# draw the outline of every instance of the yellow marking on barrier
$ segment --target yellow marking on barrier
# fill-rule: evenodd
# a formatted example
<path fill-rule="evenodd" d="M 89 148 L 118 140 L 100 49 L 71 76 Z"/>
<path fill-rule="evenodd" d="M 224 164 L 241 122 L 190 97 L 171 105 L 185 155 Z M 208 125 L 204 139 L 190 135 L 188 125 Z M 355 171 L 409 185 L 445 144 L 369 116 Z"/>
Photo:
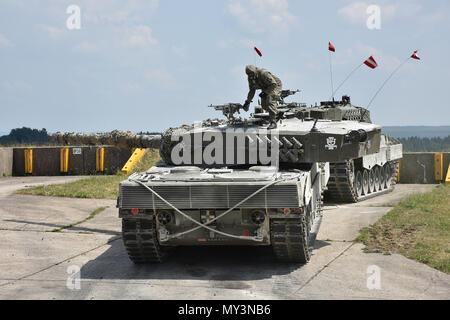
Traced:
<path fill-rule="evenodd" d="M 33 149 L 25 149 L 24 152 L 24 158 L 25 170 L 25 174 L 32 174 L 33 172 Z"/>
<path fill-rule="evenodd" d="M 443 153 L 435 153 L 434 155 L 435 163 L 434 161 L 435 175 L 435 180 L 440 181 L 442 181 L 444 176 L 443 169 Z"/>
<path fill-rule="evenodd" d="M 135 148 L 131 156 L 127 162 L 122 169 L 122 173 L 128 174 L 129 172 L 133 167 L 140 159 L 144 154 L 145 154 L 146 150 L 145 148 Z"/>
<path fill-rule="evenodd" d="M 446 185 L 450 185 L 450 163 L 447 171 L 447 173 L 445 183 Z"/>
<path fill-rule="evenodd" d="M 104 147 L 100 147 L 96 149 L 96 171 L 101 172 L 105 171 L 104 170 L 104 156 L 105 152 L 104 151 Z"/>
<path fill-rule="evenodd" d="M 401 171 L 402 159 L 400 159 L 398 167 L 397 175 L 396 179 L 396 183 L 399 183 L 400 181 L 400 175 Z"/>
<path fill-rule="evenodd" d="M 65 147 L 60 149 L 60 172 L 65 173 L 67 173 L 69 168 L 69 148 L 67 147 Z"/>

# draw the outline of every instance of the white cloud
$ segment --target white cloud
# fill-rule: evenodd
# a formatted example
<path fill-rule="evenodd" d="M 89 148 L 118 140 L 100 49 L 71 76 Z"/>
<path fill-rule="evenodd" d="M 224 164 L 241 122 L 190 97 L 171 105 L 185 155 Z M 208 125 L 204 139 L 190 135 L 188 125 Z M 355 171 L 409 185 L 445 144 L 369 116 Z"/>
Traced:
<path fill-rule="evenodd" d="M 184 46 L 172 46 L 172 50 L 173 54 L 181 58 L 186 58 L 187 56 L 187 48 Z"/>
<path fill-rule="evenodd" d="M 82 10 L 82 15 L 89 21 L 97 23 L 116 23 L 137 22 L 138 18 L 136 14 L 138 12 L 144 12 L 147 14 L 151 14 L 159 7 L 159 0 L 146 0 L 146 2 L 114 0 L 98 0 L 94 1 L 90 0 L 84 0 L 79 3 Z"/>
<path fill-rule="evenodd" d="M 12 46 L 12 44 L 10 40 L 5 36 L 1 34 L 0 35 L 0 47 L 7 47 Z"/>
<path fill-rule="evenodd" d="M 9 81 L 4 81 L 2 82 L 0 87 L 8 91 L 21 91 L 21 92 L 30 90 L 32 87 L 30 84 L 22 80 L 10 80 L 12 81 L 7 80 Z"/>
<path fill-rule="evenodd" d="M 120 85 L 119 88 L 121 91 L 122 92 L 126 94 L 134 94 L 142 90 L 143 89 L 141 84 L 140 83 L 136 83 L 128 82 Z"/>
<path fill-rule="evenodd" d="M 152 82 L 152 84 L 165 88 L 177 87 L 177 84 L 175 79 L 167 70 L 159 68 L 161 69 L 157 69 L 146 72 L 145 76 Z"/>
<path fill-rule="evenodd" d="M 243 48 L 247 49 L 252 48 L 255 46 L 257 47 L 261 46 L 261 41 L 252 39 L 242 39 L 226 40 L 222 39 L 217 42 L 217 46 L 222 49 L 229 48 Z"/>
<path fill-rule="evenodd" d="M 64 28 L 58 28 L 46 25 L 38 25 L 50 38 L 54 39 L 58 39 L 62 37 L 66 32 L 67 34 L 68 29 Z"/>
<path fill-rule="evenodd" d="M 97 44 L 92 42 L 85 41 L 73 47 L 73 50 L 77 52 L 91 53 L 98 52 L 99 50 L 99 48 Z"/>
<path fill-rule="evenodd" d="M 229 0 L 227 7 L 228 12 L 238 20 L 240 24 L 241 24 L 251 32 L 255 33 L 268 32 L 273 32 L 277 33 L 282 32 L 287 32 L 297 21 L 297 17 L 290 13 L 288 7 L 288 0 Z"/>
<path fill-rule="evenodd" d="M 139 25 L 134 27 L 127 30 L 126 35 L 126 39 L 122 44 L 126 47 L 143 47 L 152 46 L 158 44 L 158 40 L 152 37 L 152 30 L 149 26 Z"/>
<path fill-rule="evenodd" d="M 409 3 L 397 1 L 384 1 L 386 2 L 376 3 L 380 8 L 381 21 L 387 21 L 392 19 L 395 17 L 410 17 L 416 15 L 422 9 L 421 5 L 413 3 Z M 356 1 L 338 10 L 338 14 L 347 20 L 352 23 L 365 23 L 369 16 L 366 11 L 369 6 L 374 5 L 374 3 L 365 2 L 363 1 Z"/>

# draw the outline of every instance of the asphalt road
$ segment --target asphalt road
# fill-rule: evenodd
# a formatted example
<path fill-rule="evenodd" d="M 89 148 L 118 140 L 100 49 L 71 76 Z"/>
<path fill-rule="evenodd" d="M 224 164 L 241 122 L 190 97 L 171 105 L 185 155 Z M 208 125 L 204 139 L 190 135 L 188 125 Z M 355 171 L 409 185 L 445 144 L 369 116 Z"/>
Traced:
<path fill-rule="evenodd" d="M 353 242 L 360 228 L 371 224 L 390 210 L 390 206 L 412 193 L 430 190 L 433 185 L 398 185 L 394 192 L 356 204 L 326 206 L 323 220 L 311 261 L 305 265 L 275 263 L 269 248 L 242 247 L 238 248 L 193 248 L 178 248 L 167 262 L 161 265 L 135 265 L 128 259 L 120 235 L 120 220 L 113 200 L 88 199 L 74 199 L 19 195 L 13 194 L 14 190 L 28 186 L 69 181 L 80 177 L 16 177 L 0 179 L 0 299 L 356 299 L 450 299 L 450 276 L 425 265 L 398 255 L 367 254 L 362 251 L 363 245 Z M 55 229 L 82 221 L 93 211 L 100 207 L 108 207 L 92 219 L 60 232 L 49 232 Z"/>

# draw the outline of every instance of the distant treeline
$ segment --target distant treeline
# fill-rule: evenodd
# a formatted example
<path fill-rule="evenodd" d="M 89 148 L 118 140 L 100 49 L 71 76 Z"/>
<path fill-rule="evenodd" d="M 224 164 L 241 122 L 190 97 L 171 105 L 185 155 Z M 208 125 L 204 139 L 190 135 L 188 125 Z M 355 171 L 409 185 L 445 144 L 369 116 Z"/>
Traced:
<path fill-rule="evenodd" d="M 410 137 L 406 138 L 397 138 L 403 145 L 403 151 L 406 152 L 450 152 L 450 135 L 446 136 L 448 137 L 442 138 L 439 137 L 429 138 Z"/>
<path fill-rule="evenodd" d="M 40 130 L 36 129 L 32 129 L 27 127 L 12 129 L 9 135 L 5 135 L 0 137 L 0 145 L 7 146 L 12 145 L 23 144 L 27 144 L 40 145 L 48 143 L 48 135 L 46 129 L 44 128 Z"/>
<path fill-rule="evenodd" d="M 12 129 L 9 135 L 1 136 L 0 139 L 0 145 L 4 146 L 29 144 L 40 145 L 49 144 L 47 130 L 44 128 L 40 130 L 26 127 Z M 403 145 L 403 152 L 450 152 L 450 134 L 447 137 L 443 138 L 438 137 L 430 138 L 413 137 L 403 138 L 397 138 Z M 136 134 L 143 135 L 145 134 L 150 135 L 160 134 L 160 132 L 145 132 L 141 131 Z"/>
<path fill-rule="evenodd" d="M 162 133 L 160 132 L 151 132 L 145 131 L 147 132 L 141 131 L 136 134 L 138 135 L 159 135 Z"/>

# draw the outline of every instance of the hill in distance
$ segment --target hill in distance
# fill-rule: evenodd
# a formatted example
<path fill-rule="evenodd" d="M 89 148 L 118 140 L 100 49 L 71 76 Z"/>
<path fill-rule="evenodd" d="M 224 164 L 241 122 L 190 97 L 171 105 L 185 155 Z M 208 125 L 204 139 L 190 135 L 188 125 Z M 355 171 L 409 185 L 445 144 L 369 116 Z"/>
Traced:
<path fill-rule="evenodd" d="M 382 132 L 386 134 L 395 138 L 402 138 L 413 137 L 415 136 L 421 138 L 430 138 L 437 137 L 444 138 L 450 135 L 450 126 L 382 126 Z"/>

